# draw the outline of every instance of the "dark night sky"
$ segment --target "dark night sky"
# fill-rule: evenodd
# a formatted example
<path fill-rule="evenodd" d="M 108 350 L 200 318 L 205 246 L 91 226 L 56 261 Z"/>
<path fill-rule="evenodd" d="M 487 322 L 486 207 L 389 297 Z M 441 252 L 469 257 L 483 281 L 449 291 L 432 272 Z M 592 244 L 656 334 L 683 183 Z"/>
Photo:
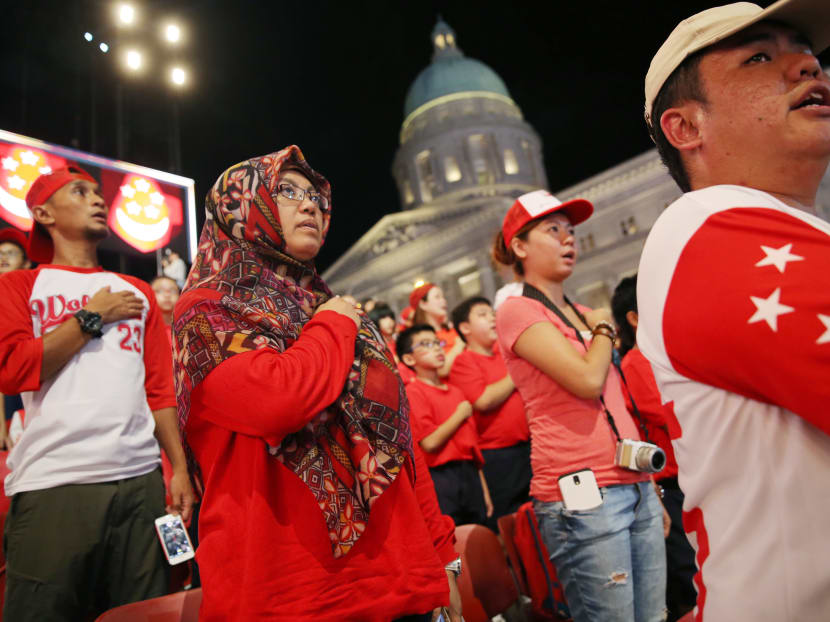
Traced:
<path fill-rule="evenodd" d="M 132 37 L 145 43 L 157 73 L 171 59 L 151 24 L 171 15 L 187 26 L 188 38 L 177 54 L 195 73 L 193 85 L 181 95 L 182 174 L 195 179 L 199 216 L 206 191 L 225 168 L 246 158 L 270 152 L 292 143 L 300 145 L 311 165 L 328 177 L 333 187 L 334 223 L 317 263 L 322 271 L 383 215 L 400 209 L 391 170 L 407 87 L 430 61 L 432 47 L 429 35 L 439 12 L 454 29 L 464 54 L 482 61 L 499 73 L 528 121 L 541 136 L 551 190 L 563 188 L 652 147 L 642 123 L 643 79 L 653 53 L 679 20 L 720 2 L 678 0 L 508 3 L 479 0 L 475 2 L 370 2 L 318 1 L 297 2 L 209 1 L 134 2 L 144 22 L 141 33 L 125 36 L 106 57 L 81 38 L 86 29 L 115 41 L 111 2 L 38 0 L 3 4 L 5 26 L 0 61 L 0 128 L 91 151 L 91 91 L 96 90 L 96 153 L 115 158 L 115 80 L 124 82 L 130 138 L 125 160 L 169 171 L 168 141 L 172 91 L 151 68 L 141 77 L 125 78 L 114 53 Z"/>

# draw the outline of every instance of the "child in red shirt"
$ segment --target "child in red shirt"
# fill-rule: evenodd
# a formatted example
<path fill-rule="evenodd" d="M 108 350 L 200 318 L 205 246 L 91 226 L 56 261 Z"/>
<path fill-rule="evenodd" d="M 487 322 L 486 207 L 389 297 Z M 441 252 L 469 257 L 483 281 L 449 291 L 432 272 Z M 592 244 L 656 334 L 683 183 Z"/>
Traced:
<path fill-rule="evenodd" d="M 508 372 L 502 356 L 496 345 L 495 314 L 488 300 L 482 297 L 473 297 L 464 301 L 453 310 L 452 319 L 461 339 L 466 343 L 466 349 L 455 359 L 448 382 L 459 388 L 473 407 L 479 445 L 485 460 L 483 471 L 490 488 L 494 511 L 487 525 L 495 530 L 497 518 L 516 511 L 520 505 L 529 501 L 529 490 L 531 477 L 529 432 L 524 405 Z"/>
<path fill-rule="evenodd" d="M 402 362 L 414 371 L 416 377 L 406 388 L 411 407 L 410 414 L 413 436 L 423 450 L 435 486 L 441 512 L 452 517 L 457 525 L 472 523 L 485 524 L 493 509 L 487 485 L 481 467 L 484 461 L 477 443 L 477 434 L 471 418 L 472 408 L 459 389 L 441 382 L 438 371 L 445 364 L 445 355 L 433 328 L 428 325 L 416 325 L 400 333 L 398 340 L 398 352 Z"/>

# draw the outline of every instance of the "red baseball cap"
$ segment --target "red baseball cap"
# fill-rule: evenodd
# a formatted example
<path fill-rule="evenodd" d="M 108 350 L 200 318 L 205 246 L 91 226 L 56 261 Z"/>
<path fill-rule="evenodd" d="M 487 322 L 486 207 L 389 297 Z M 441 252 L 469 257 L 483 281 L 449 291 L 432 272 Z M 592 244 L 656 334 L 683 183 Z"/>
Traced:
<path fill-rule="evenodd" d="M 425 298 L 428 293 L 436 284 L 431 283 L 426 283 L 414 289 L 411 293 L 409 299 L 410 306 L 414 309 L 417 309 L 419 302 Z"/>
<path fill-rule="evenodd" d="M 41 175 L 34 181 L 26 196 L 26 203 L 31 213 L 35 206 L 42 205 L 51 198 L 54 193 L 68 183 L 80 179 L 96 184 L 98 183 L 88 172 L 75 165 L 69 165 Z M 31 260 L 40 263 L 48 263 L 52 260 L 54 249 L 51 238 L 42 226 L 35 222 L 29 234 L 27 254 Z"/>
<path fill-rule="evenodd" d="M 8 227 L 0 230 L 0 242 L 11 242 L 17 244 L 25 252 L 28 246 L 28 240 L 25 234 L 18 230 L 12 227 Z"/>
<path fill-rule="evenodd" d="M 504 218 L 502 228 L 505 245 L 509 247 L 510 242 L 517 232 L 529 222 L 558 211 L 564 212 L 568 217 L 572 225 L 576 225 L 588 219 L 593 212 L 593 205 L 587 200 L 578 198 L 562 202 L 546 190 L 537 190 L 520 196 L 510 208 Z"/>

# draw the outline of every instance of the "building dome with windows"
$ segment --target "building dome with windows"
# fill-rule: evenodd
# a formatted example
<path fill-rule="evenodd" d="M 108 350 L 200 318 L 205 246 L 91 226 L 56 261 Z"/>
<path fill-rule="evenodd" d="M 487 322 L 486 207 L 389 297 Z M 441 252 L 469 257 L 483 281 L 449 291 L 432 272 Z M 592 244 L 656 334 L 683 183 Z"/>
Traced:
<path fill-rule="evenodd" d="M 431 34 L 433 47 L 432 62 L 414 80 L 406 95 L 399 148 L 392 166 L 404 210 L 419 207 L 441 197 L 460 199 L 470 196 L 497 195 L 514 197 L 523 192 L 547 186 L 541 154 L 541 139 L 527 123 L 501 78 L 483 62 L 466 57 L 458 47 L 454 31 L 440 18 Z"/>

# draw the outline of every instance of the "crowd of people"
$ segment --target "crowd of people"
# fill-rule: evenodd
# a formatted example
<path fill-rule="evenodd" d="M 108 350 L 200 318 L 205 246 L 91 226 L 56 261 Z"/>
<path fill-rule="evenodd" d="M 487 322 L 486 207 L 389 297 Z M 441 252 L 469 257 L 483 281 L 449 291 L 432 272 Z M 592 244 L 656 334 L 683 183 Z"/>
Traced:
<path fill-rule="evenodd" d="M 474 522 L 497 531 L 496 520 L 531 502 L 544 546 L 561 583 L 573 621 L 646 622 L 678 619 L 694 609 L 696 620 L 825 620 L 830 614 L 830 541 L 821 535 L 830 505 L 830 422 L 826 413 L 830 359 L 830 284 L 822 259 L 830 259 L 830 226 L 815 215 L 816 193 L 830 161 L 830 82 L 814 55 L 830 45 L 830 4 L 785 0 L 765 10 L 746 2 L 710 9 L 681 22 L 659 49 L 646 76 L 646 123 L 664 162 L 685 194 L 662 213 L 646 241 L 638 275 L 621 279 L 607 309 L 590 309 L 565 294 L 580 255 L 574 229 L 595 211 L 587 199 L 559 200 L 544 189 L 523 194 L 510 206 L 492 246 L 493 261 L 512 267 L 516 278 L 494 297 L 448 301 L 437 283 L 418 284 L 401 313 L 380 300 L 359 301 L 331 292 L 313 265 L 333 219 L 331 187 L 295 145 L 224 170 L 206 196 L 206 220 L 189 274 L 178 255 L 165 255 L 166 274 L 148 282 L 101 269 L 95 251 L 107 233 L 107 208 L 96 179 L 73 165 L 39 176 L 25 197 L 35 225 L 27 237 L 13 229 L 0 230 L 0 390 L 18 425 L 0 426 L 0 442 L 8 453 L 5 617 L 9 620 L 82 620 L 115 606 L 166 594 L 170 577 L 153 522 L 169 511 L 188 521 L 197 551 L 192 585 L 202 585 L 201 620 L 431 620 L 461 620 L 455 526 Z"/>

